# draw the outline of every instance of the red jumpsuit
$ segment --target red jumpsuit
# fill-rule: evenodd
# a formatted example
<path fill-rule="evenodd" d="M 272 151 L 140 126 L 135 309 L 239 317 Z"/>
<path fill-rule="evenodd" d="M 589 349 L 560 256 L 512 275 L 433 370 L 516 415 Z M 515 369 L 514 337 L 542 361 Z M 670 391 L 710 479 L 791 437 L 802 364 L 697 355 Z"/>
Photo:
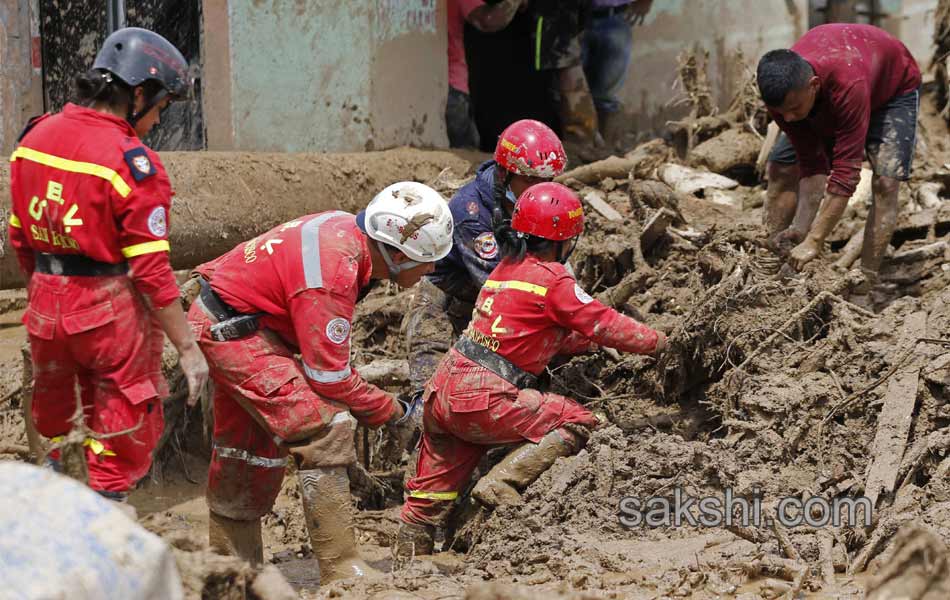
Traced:
<path fill-rule="evenodd" d="M 178 300 L 178 289 L 168 260 L 168 217 L 172 193 L 168 177 L 157 155 L 142 143 L 126 120 L 69 103 L 61 113 L 34 119 L 11 158 L 11 191 L 10 240 L 28 280 L 29 303 L 23 319 L 28 333 L 34 366 L 33 416 L 38 432 L 47 437 L 61 436 L 71 429 L 70 419 L 77 410 L 76 382 L 88 427 L 103 434 L 140 426 L 135 432 L 88 444 L 90 486 L 97 491 L 126 492 L 149 471 L 154 447 L 163 430 L 162 398 L 168 393 L 161 371 L 163 334 L 150 312 Z M 91 276 L 63 276 L 36 271 L 35 253 L 83 256 L 101 263 L 129 263 L 129 275 Z"/>
<path fill-rule="evenodd" d="M 409 492 L 400 517 L 408 523 L 440 525 L 449 501 L 456 499 L 483 455 L 493 445 L 540 441 L 544 436 L 570 422 L 592 427 L 598 422 L 591 412 L 570 398 L 528 388 L 522 390 L 453 349 L 442 360 L 425 390 L 424 429 L 415 477 L 406 484 Z M 493 271 L 478 296 L 472 322 L 463 335 L 533 375 L 540 374 L 555 354 L 579 354 L 597 344 L 630 352 L 651 353 L 657 345 L 657 332 L 597 301 L 585 293 L 561 263 L 541 261 L 529 254 L 523 262 L 503 261 Z"/>
<path fill-rule="evenodd" d="M 356 225 L 354 216 L 343 212 L 328 212 L 302 217 L 272 229 L 197 269 L 226 304 L 242 314 L 264 313 L 260 331 L 236 340 L 221 342 L 212 340 L 209 327 L 215 322 L 198 298 L 187 315 L 206 358 L 214 385 L 214 444 L 207 494 L 209 508 L 217 514 L 237 520 L 252 520 L 269 511 L 280 489 L 289 450 L 298 442 L 310 448 L 300 467 L 307 468 L 342 466 L 355 462 L 353 417 L 373 427 L 389 420 L 395 408 L 394 397 L 365 382 L 349 364 L 351 321 L 360 290 L 369 284 L 372 266 L 366 238 Z M 294 352 L 302 354 L 302 360 L 295 359 Z"/>

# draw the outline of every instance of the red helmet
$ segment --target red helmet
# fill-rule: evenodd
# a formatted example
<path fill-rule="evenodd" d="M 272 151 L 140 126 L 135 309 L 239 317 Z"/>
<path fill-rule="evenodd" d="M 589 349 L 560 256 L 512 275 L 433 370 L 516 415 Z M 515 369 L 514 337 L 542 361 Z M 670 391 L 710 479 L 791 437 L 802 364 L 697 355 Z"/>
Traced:
<path fill-rule="evenodd" d="M 523 192 L 515 205 L 511 225 L 514 230 L 553 241 L 564 241 L 580 235 L 583 230 L 584 216 L 581 202 L 574 192 L 565 186 L 554 182 L 544 182 L 532 186 Z"/>
<path fill-rule="evenodd" d="M 567 161 L 563 145 L 554 131 L 544 124 L 535 120 L 525 119 L 514 122 L 503 131 L 496 146 L 495 161 L 509 172 L 519 175 L 552 179 L 563 172 Z"/>

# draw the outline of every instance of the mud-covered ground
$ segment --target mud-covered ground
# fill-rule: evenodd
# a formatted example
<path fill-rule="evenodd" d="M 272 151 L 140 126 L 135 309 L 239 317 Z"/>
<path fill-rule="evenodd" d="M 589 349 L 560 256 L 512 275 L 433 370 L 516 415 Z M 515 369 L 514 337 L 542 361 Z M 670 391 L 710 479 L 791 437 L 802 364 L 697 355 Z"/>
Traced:
<path fill-rule="evenodd" d="M 950 267 L 946 127 L 926 98 L 914 180 L 903 186 L 901 219 L 879 284 L 865 294 L 855 265 L 837 266 L 867 212 L 866 199 L 857 198 L 833 236 L 826 255 L 797 275 L 781 269 L 781 259 L 764 247 L 761 226 L 764 189 L 753 166 L 761 134 L 734 122 L 683 149 L 657 140 L 628 154 L 621 174 L 577 176 L 568 181 L 585 199 L 588 228 L 571 262 L 581 283 L 591 293 L 670 335 L 670 349 L 661 359 L 600 353 L 576 358 L 551 368 L 551 390 L 568 395 L 604 414 L 609 421 L 577 456 L 561 459 L 525 492 L 522 505 L 474 515 L 456 534 L 452 548 L 415 559 L 407 570 L 391 574 L 389 548 L 397 527 L 400 486 L 411 457 L 391 452 L 393 442 L 384 433 L 357 433 L 360 463 L 377 478 L 373 484 L 354 476 L 358 536 L 363 555 L 386 576 L 372 580 L 340 582 L 319 590 L 292 469 L 273 511 L 265 519 L 265 556 L 305 597 L 398 599 L 593 598 L 831 597 L 852 598 L 942 598 L 950 596 L 950 569 L 944 544 L 950 534 L 950 289 Z M 242 598 L 258 576 L 248 565 L 207 553 L 203 492 L 207 447 L 200 411 L 174 416 L 175 428 L 153 474 L 132 497 L 143 523 L 175 545 L 191 598 Z M 661 512 L 636 513 L 629 502 L 678 497 L 742 498 L 771 516 L 782 498 L 820 498 L 829 503 L 874 496 L 869 524 L 822 525 L 819 520 L 800 527 L 669 525 Z M 397 391 L 406 385 L 405 352 L 399 329 L 409 293 L 383 285 L 363 301 L 354 324 L 354 362 L 363 374 Z M 28 455 L 19 404 L 22 293 L 10 293 L 0 323 L 0 451 L 11 457 Z M 718 169 L 737 180 L 722 190 L 720 183 L 674 191 L 669 164 Z M 644 231 L 658 210 L 667 210 L 669 225 L 653 239 Z M 450 194 L 467 173 L 443 174 L 435 184 Z M 649 525 L 630 522 L 653 515 Z"/>

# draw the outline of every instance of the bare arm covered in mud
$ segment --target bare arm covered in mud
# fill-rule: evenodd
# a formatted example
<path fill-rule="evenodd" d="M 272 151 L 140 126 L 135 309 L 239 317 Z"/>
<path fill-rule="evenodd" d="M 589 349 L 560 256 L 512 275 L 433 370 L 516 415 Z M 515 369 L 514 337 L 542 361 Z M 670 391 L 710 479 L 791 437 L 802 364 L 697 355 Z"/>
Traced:
<path fill-rule="evenodd" d="M 508 26 L 516 13 L 528 4 L 526 0 L 502 0 L 501 2 L 490 4 L 483 4 L 473 10 L 465 17 L 467 21 L 480 31 L 487 33 L 497 32 Z"/>

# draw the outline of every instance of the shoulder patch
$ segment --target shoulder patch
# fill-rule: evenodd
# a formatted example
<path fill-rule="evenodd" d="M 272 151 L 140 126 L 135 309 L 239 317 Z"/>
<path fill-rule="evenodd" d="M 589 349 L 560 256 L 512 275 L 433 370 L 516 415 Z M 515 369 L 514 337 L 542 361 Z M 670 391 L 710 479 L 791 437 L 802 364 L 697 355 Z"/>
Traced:
<path fill-rule="evenodd" d="M 350 329 L 350 322 L 341 317 L 338 317 L 333 319 L 327 324 L 325 332 L 328 339 L 335 344 L 342 344 L 349 337 Z"/>
<path fill-rule="evenodd" d="M 484 232 L 476 237 L 473 242 L 473 248 L 480 257 L 486 260 L 491 260 L 497 257 L 498 253 L 498 248 L 497 243 L 492 232 Z"/>
<path fill-rule="evenodd" d="M 165 237 L 168 229 L 166 212 L 164 207 L 160 206 L 153 209 L 149 215 L 148 220 L 148 230 L 155 236 L 161 238 Z"/>
<path fill-rule="evenodd" d="M 140 146 L 124 152 L 124 157 L 134 178 L 137 182 L 155 174 L 157 170 L 149 157 L 145 148 Z"/>
<path fill-rule="evenodd" d="M 583 304 L 587 304 L 593 301 L 593 298 L 576 283 L 574 285 L 574 293 L 577 299 Z"/>

